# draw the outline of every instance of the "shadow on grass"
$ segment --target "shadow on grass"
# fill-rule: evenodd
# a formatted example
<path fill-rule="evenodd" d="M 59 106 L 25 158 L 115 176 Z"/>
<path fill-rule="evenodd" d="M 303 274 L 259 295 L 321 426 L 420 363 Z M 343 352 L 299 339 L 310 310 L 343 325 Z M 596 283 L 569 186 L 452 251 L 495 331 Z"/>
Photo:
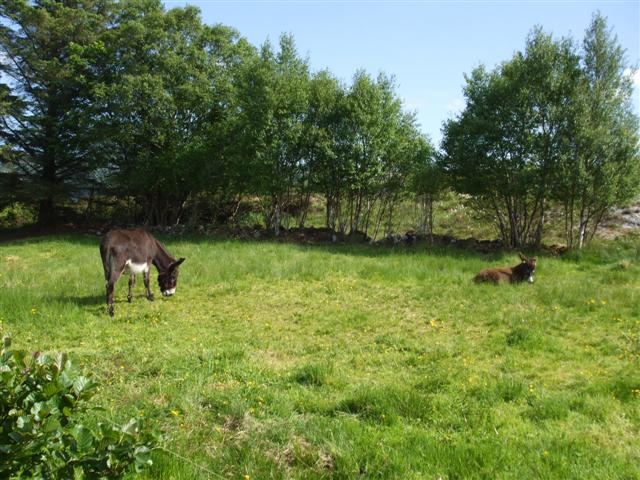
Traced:
<path fill-rule="evenodd" d="M 312 243 L 304 244 L 288 241 L 280 241 L 276 238 L 246 239 L 239 239 L 218 235 L 170 235 L 156 234 L 157 238 L 168 246 L 170 250 L 179 250 L 181 244 L 207 245 L 225 244 L 242 245 L 283 245 L 300 250 L 321 251 L 331 254 L 368 257 L 369 258 L 428 254 L 433 256 L 463 259 L 481 259 L 485 261 L 493 261 L 512 256 L 517 259 L 517 250 L 506 248 L 486 251 L 454 245 L 429 245 L 421 242 L 410 246 L 404 245 L 393 246 L 385 245 L 374 245 L 366 243 Z M 631 236 L 625 239 L 610 241 L 599 241 L 581 251 L 570 252 L 559 257 L 544 250 L 536 251 L 523 249 L 522 253 L 530 256 L 562 258 L 574 262 L 578 261 L 595 264 L 605 263 L 625 258 L 640 258 L 640 236 Z M 0 233 L 0 246 L 41 243 L 54 240 L 82 246 L 94 246 L 97 254 L 101 236 L 93 234 L 58 234 L 15 238 L 7 237 Z"/>
<path fill-rule="evenodd" d="M 60 295 L 54 297 L 50 297 L 49 300 L 64 304 L 70 304 L 75 305 L 81 307 L 101 305 L 106 305 L 105 295 L 101 294 L 102 295 L 93 294 L 95 295 L 82 295 L 78 296 Z"/>
<path fill-rule="evenodd" d="M 397 246 L 375 245 L 364 243 L 349 242 L 337 243 L 311 243 L 303 244 L 290 241 L 280 241 L 275 238 L 268 237 L 254 240 L 232 238 L 219 235 L 172 235 L 154 234 L 159 240 L 167 245 L 170 250 L 180 248 L 180 244 L 211 245 L 221 244 L 250 245 L 283 245 L 301 250 L 317 250 L 333 254 L 372 257 L 383 257 L 422 254 L 426 253 L 434 255 L 461 258 L 500 258 L 508 249 L 485 252 L 453 246 L 436 246 L 430 247 L 422 242 L 411 246 L 401 245 Z M 0 246 L 35 244 L 56 241 L 82 246 L 95 246 L 97 256 L 101 237 L 96 235 L 77 233 L 79 234 L 60 234 L 29 236 L 17 238 L 0 234 Z"/>

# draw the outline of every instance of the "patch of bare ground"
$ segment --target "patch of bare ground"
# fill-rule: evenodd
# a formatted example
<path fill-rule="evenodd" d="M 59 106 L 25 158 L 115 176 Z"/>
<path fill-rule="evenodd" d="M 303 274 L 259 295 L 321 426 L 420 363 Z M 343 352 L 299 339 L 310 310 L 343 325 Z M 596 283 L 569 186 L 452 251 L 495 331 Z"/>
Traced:
<path fill-rule="evenodd" d="M 614 239 L 625 236 L 632 233 L 636 233 L 640 232 L 640 199 L 630 205 L 625 207 L 612 209 L 607 215 L 597 233 L 597 236 L 604 239 Z"/>

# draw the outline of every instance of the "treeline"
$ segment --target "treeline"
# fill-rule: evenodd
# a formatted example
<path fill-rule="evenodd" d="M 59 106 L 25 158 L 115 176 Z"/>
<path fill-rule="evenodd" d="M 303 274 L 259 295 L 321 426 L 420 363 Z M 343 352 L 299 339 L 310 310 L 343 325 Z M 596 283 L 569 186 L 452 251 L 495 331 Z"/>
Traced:
<path fill-rule="evenodd" d="M 413 114 L 404 110 L 391 76 L 356 72 L 348 85 L 326 71 L 311 72 L 308 61 L 297 52 L 292 36 L 283 35 L 276 46 L 266 42 L 256 49 L 229 26 L 203 24 L 195 6 L 165 11 L 159 0 L 18 1 L 8 0 L 0 5 L 1 82 L 0 87 L 0 207 L 14 201 L 36 206 L 40 225 L 55 222 L 64 206 L 80 201 L 89 216 L 97 204 L 112 202 L 127 222 L 157 224 L 233 222 L 243 201 L 257 203 L 265 225 L 276 234 L 283 225 L 305 225 L 312 202 L 323 199 L 326 227 L 345 233 L 364 232 L 372 236 L 391 232 L 399 202 L 414 201 L 420 218 L 415 227 L 425 233 L 433 229 L 433 202 L 445 188 L 470 195 L 478 209 L 489 212 L 507 244 L 517 246 L 539 242 L 549 210 L 563 208 L 568 241 L 583 245 L 609 206 L 629 198 L 636 191 L 639 179 L 637 121 L 630 107 L 632 87 L 623 53 L 600 16 L 595 16 L 581 50 L 568 39 L 557 41 L 537 29 L 530 35 L 525 51 L 491 72 L 479 67 L 466 78 L 467 107 L 458 117 L 445 123 L 442 149 L 437 151 L 420 131 Z"/>

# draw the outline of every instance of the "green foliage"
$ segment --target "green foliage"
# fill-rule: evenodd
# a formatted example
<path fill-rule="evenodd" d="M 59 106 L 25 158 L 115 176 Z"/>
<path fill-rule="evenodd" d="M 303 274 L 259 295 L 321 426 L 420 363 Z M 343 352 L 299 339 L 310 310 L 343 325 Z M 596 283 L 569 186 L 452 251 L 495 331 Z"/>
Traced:
<path fill-rule="evenodd" d="M 93 175 L 105 155 L 100 143 L 94 141 L 90 115 L 85 111 L 91 100 L 91 85 L 98 72 L 85 67 L 103 49 L 100 40 L 108 22 L 111 5 L 110 1 L 83 0 L 75 5 L 57 1 L 29 2 L 22 0 L 8 0 L 0 5 L 0 44 L 3 54 L 0 70 L 3 82 L 0 86 L 0 113 L 2 120 L 0 135 L 3 145 L 2 163 L 13 176 L 12 198 L 39 205 L 39 222 L 44 225 L 54 219 L 56 204 L 72 195 L 76 195 L 92 183 Z"/>
<path fill-rule="evenodd" d="M 8 53 L 1 67 L 9 81 L 0 86 L 0 133 L 2 139 L 0 183 L 8 188 L 0 196 L 0 204 L 21 199 L 38 205 L 39 223 L 49 223 L 65 201 L 122 198 L 129 223 L 175 224 L 185 219 L 193 223 L 212 219 L 212 211 L 232 210 L 243 196 L 254 196 L 260 204 L 265 224 L 275 232 L 293 220 L 304 226 L 313 196 L 326 195 L 326 226 L 347 231 L 379 229 L 383 218 L 388 231 L 396 204 L 405 191 L 413 164 L 423 162 L 427 139 L 420 135 L 413 116 L 403 112 L 392 79 L 382 73 L 376 80 L 359 71 L 348 88 L 324 72 L 311 74 L 307 61 L 296 52 L 293 36 L 282 35 L 277 51 L 267 42 L 258 51 L 230 27 L 203 25 L 198 8 L 190 6 L 165 10 L 160 0 L 118 2 L 86 0 L 75 6 L 61 2 L 29 3 L 15 0 L 2 5 L 0 17 L 7 21 L 0 27 L 0 44 Z"/>
<path fill-rule="evenodd" d="M 14 202 L 1 209 L 0 210 L 0 228 L 15 228 L 34 223 L 37 212 L 26 204 L 19 202 Z"/>
<path fill-rule="evenodd" d="M 563 151 L 563 135 L 567 135 L 566 103 L 577 80 L 577 57 L 573 54 L 569 40 L 555 41 L 537 28 L 528 38 L 525 53 L 519 52 L 492 72 L 487 72 L 484 67 L 479 67 L 466 77 L 465 95 L 467 99 L 467 107 L 457 119 L 448 121 L 445 128 L 443 168 L 449 173 L 454 188 L 461 193 L 473 195 L 478 201 L 478 206 L 492 213 L 504 242 L 515 247 L 540 242 L 547 203 L 550 198 L 550 175 Z"/>
<path fill-rule="evenodd" d="M 117 24 L 106 35 L 106 54 L 94 67 L 114 72 L 95 86 L 96 97 L 94 107 L 97 111 L 109 113 L 100 118 L 100 132 L 112 155 L 105 173 L 108 192 L 133 198 L 142 208 L 144 219 L 159 224 L 174 223 L 180 216 L 187 197 L 205 192 L 215 192 L 229 177 L 223 163 L 229 119 L 230 101 L 234 95 L 231 78 L 233 71 L 251 50 L 233 29 L 222 26 L 210 27 L 202 24 L 198 10 L 194 7 L 175 9 L 165 12 L 159 1 L 127 3 Z"/>
<path fill-rule="evenodd" d="M 638 129 L 638 118 L 633 111 L 632 101 L 633 87 L 623 49 L 609 29 L 605 18 L 596 13 L 586 33 L 583 43 L 580 81 L 570 107 L 571 134 L 568 139 L 571 149 L 554 170 L 555 177 L 554 188 L 555 197 L 563 204 L 565 215 L 565 238 L 568 246 L 581 248 L 592 239 L 604 215 L 612 205 L 621 205 L 633 198 L 640 190 L 640 139 Z"/>
<path fill-rule="evenodd" d="M 525 49 L 490 72 L 481 66 L 465 77 L 466 110 L 444 125 L 443 155 L 438 154 L 397 95 L 393 76 L 357 71 L 349 84 L 342 84 L 327 71 L 311 72 L 308 59 L 299 56 L 291 35 L 283 35 L 275 48 L 267 42 L 257 49 L 233 29 L 222 25 L 204 25 L 197 7 L 166 9 L 160 0 L 83 0 L 79 2 L 10 0 L 0 5 L 0 46 L 4 52 L 0 66 L 0 208 L 17 201 L 37 209 L 37 222 L 48 226 L 59 214 L 73 212 L 85 222 L 102 209 L 111 222 L 170 224 L 238 221 L 243 200 L 255 203 L 265 225 L 277 234 L 282 226 L 304 226 L 313 214 L 313 202 L 324 201 L 324 226 L 346 233 L 364 232 L 373 237 L 391 234 L 398 226 L 404 203 L 415 200 L 417 221 L 411 227 L 433 236 L 433 205 L 448 184 L 482 215 L 492 219 L 504 242 L 512 246 L 540 245 L 546 223 L 564 223 L 566 244 L 581 247 L 592 238 L 608 208 L 632 198 L 640 184 L 638 121 L 631 105 L 632 84 L 624 54 L 602 16 L 595 14 L 580 51 L 571 39 L 556 39 L 536 27 L 527 38 Z"/>
<path fill-rule="evenodd" d="M 240 154 L 246 159 L 248 172 L 247 182 L 249 191 L 260 196 L 263 201 L 263 210 L 267 227 L 278 233 L 281 226 L 285 206 L 292 203 L 298 189 L 308 180 L 303 169 L 303 151 L 304 117 L 308 108 L 308 97 L 309 75 L 307 61 L 299 57 L 292 37 L 284 34 L 280 39 L 278 52 L 274 52 L 270 43 L 266 42 L 261 48 L 259 57 L 245 64 L 240 81 L 239 102 L 240 114 L 238 129 L 241 133 L 238 137 Z"/>
<path fill-rule="evenodd" d="M 0 355 L 0 453 L 0 475 L 4 478 L 92 478 L 101 477 L 120 478 L 132 463 L 138 472 L 151 465 L 151 454 L 155 441 L 139 419 L 132 419 L 124 426 L 119 428 L 100 422 L 93 430 L 82 423 L 80 416 L 90 408 L 88 401 L 95 395 L 98 386 L 95 381 L 80 374 L 65 354 L 49 355 L 11 349 L 11 337 L 4 337 Z"/>
<path fill-rule="evenodd" d="M 442 147 L 445 153 L 442 164 L 456 191 L 474 196 L 478 207 L 492 215 L 505 243 L 515 247 L 530 244 L 540 244 L 544 224 L 550 210 L 557 202 L 563 207 L 567 245 L 582 247 L 594 234 L 607 208 L 632 199 L 640 183 L 640 158 L 638 154 L 638 118 L 632 113 L 631 102 L 632 88 L 622 50 L 607 28 L 605 19 L 597 14 L 585 36 L 583 52 L 578 52 L 571 39 L 555 40 L 537 27 L 528 37 L 525 52 L 519 52 L 491 72 L 480 66 L 467 76 L 464 91 L 468 106 L 459 116 L 445 124 Z"/>

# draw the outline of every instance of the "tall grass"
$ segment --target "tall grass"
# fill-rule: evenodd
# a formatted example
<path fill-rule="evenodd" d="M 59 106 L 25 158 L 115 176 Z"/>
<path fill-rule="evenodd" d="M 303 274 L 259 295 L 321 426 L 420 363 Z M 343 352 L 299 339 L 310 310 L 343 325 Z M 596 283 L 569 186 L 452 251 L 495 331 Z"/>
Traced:
<path fill-rule="evenodd" d="M 188 460 L 158 450 L 149 478 L 171 479 L 220 478 L 497 478 L 640 478 L 640 379 L 640 247 L 637 240 L 597 244 L 587 252 L 562 258 L 541 257 L 534 284 L 496 286 L 472 284 L 473 274 L 488 265 L 513 265 L 518 258 L 512 253 L 479 254 L 458 250 L 387 249 L 356 245 L 317 247 L 193 238 L 164 238 L 171 253 L 186 257 L 175 297 L 148 302 L 139 281 L 133 303 L 126 303 L 126 279 L 117 285 L 116 318 L 107 317 L 97 237 L 69 236 L 0 244 L 0 318 L 4 329 L 13 333 L 17 349 L 66 350 L 102 383 L 99 399 L 115 422 L 134 414 L 144 416 L 166 431 L 166 448 Z"/>

